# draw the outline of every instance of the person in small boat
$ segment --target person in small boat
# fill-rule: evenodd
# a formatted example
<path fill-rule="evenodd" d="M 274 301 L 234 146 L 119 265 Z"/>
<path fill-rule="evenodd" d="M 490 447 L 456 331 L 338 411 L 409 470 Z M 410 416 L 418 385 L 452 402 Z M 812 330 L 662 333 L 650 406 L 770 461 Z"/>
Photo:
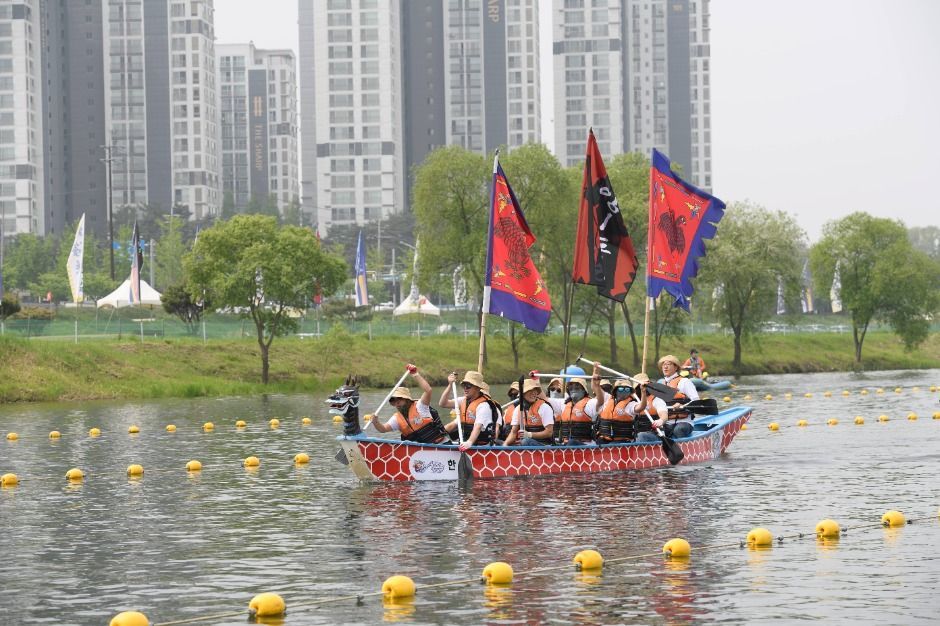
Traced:
<path fill-rule="evenodd" d="M 595 363 L 592 379 L 593 399 L 589 394 L 586 381 L 582 378 L 569 379 L 567 390 L 568 397 L 561 411 L 556 413 L 556 437 L 559 444 L 566 445 L 589 445 L 594 443 L 594 427 L 598 412 L 599 398 L 602 406 L 604 393 L 600 385 L 602 381 L 599 374 L 599 364 Z"/>
<path fill-rule="evenodd" d="M 595 440 L 600 444 L 627 442 L 634 441 L 636 436 L 636 414 L 634 410 L 635 400 L 632 395 L 633 390 L 628 379 L 619 379 L 613 383 L 611 395 L 606 395 L 601 388 L 597 396 L 597 404 L 601 405 L 596 424 Z"/>
<path fill-rule="evenodd" d="M 466 372 L 460 384 L 464 392 L 464 397 L 458 399 L 456 419 L 445 426 L 446 432 L 451 436 L 458 431 L 458 419 L 462 427 L 464 442 L 459 446 L 462 451 L 474 445 L 487 445 L 492 442 L 494 426 L 500 415 L 499 408 L 486 393 L 490 389 L 479 372 L 470 370 Z M 442 394 L 439 404 L 442 408 L 455 408 L 451 390 L 453 384 L 458 379 L 455 371 L 448 376 L 448 386 Z"/>
<path fill-rule="evenodd" d="M 612 384 L 610 380 L 603 377 L 600 381 L 600 386 L 603 391 L 608 395 L 612 393 Z"/>
<path fill-rule="evenodd" d="M 396 409 L 396 413 L 384 424 L 375 418 L 374 428 L 379 432 L 384 433 L 392 431 L 400 432 L 402 441 L 413 441 L 423 443 L 441 443 L 449 440 L 437 411 L 430 406 L 432 389 L 430 385 L 416 370 L 412 376 L 422 390 L 422 396 L 417 400 L 413 399 L 407 386 L 394 389 L 388 403 Z"/>
<path fill-rule="evenodd" d="M 668 423 L 669 417 L 668 407 L 665 401 L 648 393 L 647 385 L 650 381 L 649 376 L 642 372 L 635 375 L 634 380 L 635 385 L 633 393 L 634 404 L 629 408 L 636 418 L 636 442 L 659 442 L 660 438 L 654 429 L 664 429 Z"/>
<path fill-rule="evenodd" d="M 549 383 L 548 388 L 548 393 L 547 397 L 551 399 L 559 399 L 563 400 L 566 396 L 564 391 L 565 387 L 562 378 L 552 378 Z"/>
<path fill-rule="evenodd" d="M 690 351 L 690 357 L 682 364 L 682 370 L 686 371 L 690 376 L 702 379 L 706 378 L 706 366 L 704 360 L 699 355 L 698 351 L 693 347 Z"/>
<path fill-rule="evenodd" d="M 507 438 L 511 430 L 511 424 L 512 418 L 517 408 L 518 404 L 511 404 L 502 411 L 502 419 L 499 421 L 497 439 L 501 442 Z M 519 395 L 519 385 L 517 380 L 511 384 L 507 394 L 510 402 L 518 400 Z"/>
<path fill-rule="evenodd" d="M 542 397 L 542 388 L 537 380 L 528 379 L 524 381 L 523 390 L 523 396 L 525 412 L 524 419 L 524 425 L 526 437 L 522 439 L 521 445 L 549 445 L 553 442 L 554 422 L 554 412 L 550 405 Z M 517 442 L 521 429 L 520 410 L 516 410 L 511 421 L 511 430 L 504 444 L 510 446 Z"/>
<path fill-rule="evenodd" d="M 699 400 L 699 395 L 692 381 L 679 375 L 680 363 L 674 355 L 666 355 L 659 360 L 658 364 L 664 376 L 657 382 L 665 384 L 677 390 L 677 394 L 669 408 L 669 420 L 663 429 L 666 435 L 673 437 L 685 437 L 691 434 L 693 429 L 691 422 L 692 415 L 682 408 L 683 404 L 695 400 Z"/>

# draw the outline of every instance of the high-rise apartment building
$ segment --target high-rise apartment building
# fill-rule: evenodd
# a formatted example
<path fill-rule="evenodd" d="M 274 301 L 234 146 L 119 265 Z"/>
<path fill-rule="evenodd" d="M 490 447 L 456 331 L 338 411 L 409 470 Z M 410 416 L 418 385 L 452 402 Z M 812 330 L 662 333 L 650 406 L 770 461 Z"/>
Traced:
<path fill-rule="evenodd" d="M 216 49 L 220 75 L 222 152 L 222 175 L 223 191 L 234 203 L 235 210 L 243 210 L 253 198 L 259 203 L 274 201 L 282 214 L 292 201 L 299 201 L 297 77 L 294 52 L 287 50 L 258 50 L 250 43 L 218 45 Z"/>
<path fill-rule="evenodd" d="M 324 0 L 326 10 L 315 11 L 314 0 L 300 1 L 300 39 L 303 172 L 303 202 L 305 210 L 316 211 L 322 229 L 333 223 L 360 223 L 403 210 L 410 201 L 411 173 L 435 147 L 455 144 L 480 153 L 541 140 L 537 0 L 410 0 L 406 2 L 367 0 Z M 380 105 L 378 114 L 369 112 L 372 105 L 361 104 L 362 112 L 346 109 L 373 99 L 366 87 L 377 84 L 365 70 L 380 70 Z M 378 133 L 383 145 L 367 146 L 369 136 Z M 380 182 L 373 172 L 381 165 L 381 196 L 373 186 Z M 381 148 L 382 154 L 344 154 Z M 365 54 L 378 51 L 377 62 Z"/>
<path fill-rule="evenodd" d="M 654 146 L 668 154 L 694 183 L 707 189 L 711 187 L 708 0 L 554 0 L 553 10 L 555 125 L 555 151 L 562 163 L 570 166 L 583 160 L 588 128 L 593 127 L 603 154 L 637 151 L 647 155 Z"/>
<path fill-rule="evenodd" d="M 303 184 L 302 210 L 312 215 L 314 224 L 325 230 L 331 224 L 361 223 L 399 212 L 403 205 L 405 170 L 402 134 L 401 29 L 399 0 L 301 0 L 299 7 Z"/>

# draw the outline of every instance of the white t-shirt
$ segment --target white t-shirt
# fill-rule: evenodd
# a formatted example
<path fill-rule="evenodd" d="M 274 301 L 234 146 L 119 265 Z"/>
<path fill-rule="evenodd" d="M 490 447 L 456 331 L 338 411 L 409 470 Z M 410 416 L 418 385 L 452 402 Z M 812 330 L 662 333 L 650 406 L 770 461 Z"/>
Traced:
<path fill-rule="evenodd" d="M 482 429 L 488 426 L 493 422 L 492 410 L 488 402 L 485 401 L 478 404 L 474 412 L 474 424 L 480 424 Z M 460 399 L 460 413 L 465 414 L 467 403 L 466 397 Z"/>
<path fill-rule="evenodd" d="M 431 418 L 430 406 L 425 404 L 419 399 L 414 402 L 417 408 L 418 415 L 423 418 Z M 394 431 L 400 431 L 400 427 L 396 416 L 393 416 L 384 424 Z"/>
<path fill-rule="evenodd" d="M 554 423 L 554 412 L 552 407 L 547 401 L 539 407 L 538 413 L 541 419 L 543 426 L 547 426 Z M 515 427 L 520 425 L 519 417 L 522 411 L 516 410 L 513 415 L 511 425 Z"/>
<path fill-rule="evenodd" d="M 678 377 L 679 381 L 677 390 L 685 395 L 690 400 L 699 400 L 700 398 L 694 384 L 690 379 L 675 374 L 667 379 L 664 378 L 657 381 L 663 384 L 668 384 L 668 381 Z"/>
<path fill-rule="evenodd" d="M 665 401 L 657 397 L 648 397 L 647 408 L 646 410 L 654 420 L 658 419 L 658 409 L 668 409 Z M 636 410 L 640 402 L 635 400 L 627 405 L 627 413 L 635 418 L 639 416 L 637 410 Z M 651 398 L 652 403 L 648 402 Z"/>

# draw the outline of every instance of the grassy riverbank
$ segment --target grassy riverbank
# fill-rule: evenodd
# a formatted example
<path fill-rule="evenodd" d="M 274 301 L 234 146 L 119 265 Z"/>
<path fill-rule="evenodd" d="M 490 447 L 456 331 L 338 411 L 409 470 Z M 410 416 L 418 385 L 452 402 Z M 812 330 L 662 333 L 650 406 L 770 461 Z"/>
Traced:
<path fill-rule="evenodd" d="M 449 371 L 476 367 L 478 346 L 475 340 L 452 337 L 409 338 L 385 337 L 369 341 L 366 337 L 333 332 L 320 339 L 279 338 L 271 349 L 271 384 L 260 385 L 260 361 L 258 345 L 252 340 L 216 340 L 205 346 L 198 340 L 89 340 L 76 344 L 63 340 L 53 341 L 0 338 L 0 402 L 211 396 L 331 390 L 349 373 L 358 374 L 366 386 L 385 387 L 395 383 L 407 361 L 418 364 L 433 384 L 440 385 Z M 742 374 L 839 371 L 853 370 L 853 348 L 850 334 L 767 334 L 746 347 Z M 508 340 L 498 337 L 490 338 L 486 378 L 495 384 L 516 379 L 520 369 L 559 370 L 562 351 L 561 338 L 549 336 L 521 347 L 520 368 L 515 368 Z M 940 368 L 940 333 L 932 333 L 927 342 L 916 351 L 906 353 L 897 338 L 891 333 L 870 333 L 864 344 L 864 370 Z M 684 359 L 689 345 L 699 348 L 713 376 L 730 373 L 732 350 L 730 337 L 715 334 L 667 342 L 665 349 Z M 609 361 L 607 338 L 590 338 L 584 351 L 589 357 Z M 619 362 L 626 371 L 634 372 L 631 347 L 620 340 Z M 575 356 L 581 347 L 580 337 L 571 344 Z"/>

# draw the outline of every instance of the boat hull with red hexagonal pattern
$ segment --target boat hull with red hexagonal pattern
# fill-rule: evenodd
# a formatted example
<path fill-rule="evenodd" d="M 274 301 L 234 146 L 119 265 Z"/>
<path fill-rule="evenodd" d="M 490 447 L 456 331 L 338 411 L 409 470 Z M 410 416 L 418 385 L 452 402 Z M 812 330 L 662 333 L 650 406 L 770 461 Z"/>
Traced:
<path fill-rule="evenodd" d="M 670 465 L 660 443 L 620 443 L 595 446 L 481 446 L 471 448 L 462 454 L 454 445 L 424 444 L 358 436 L 338 438 L 352 471 L 363 481 L 383 481 L 484 479 L 504 477 L 651 469 Z M 676 440 L 685 454 L 682 464 L 714 460 L 726 450 L 751 415 L 750 407 L 735 407 L 717 415 L 697 418 L 693 423 L 694 430 L 691 436 Z"/>

